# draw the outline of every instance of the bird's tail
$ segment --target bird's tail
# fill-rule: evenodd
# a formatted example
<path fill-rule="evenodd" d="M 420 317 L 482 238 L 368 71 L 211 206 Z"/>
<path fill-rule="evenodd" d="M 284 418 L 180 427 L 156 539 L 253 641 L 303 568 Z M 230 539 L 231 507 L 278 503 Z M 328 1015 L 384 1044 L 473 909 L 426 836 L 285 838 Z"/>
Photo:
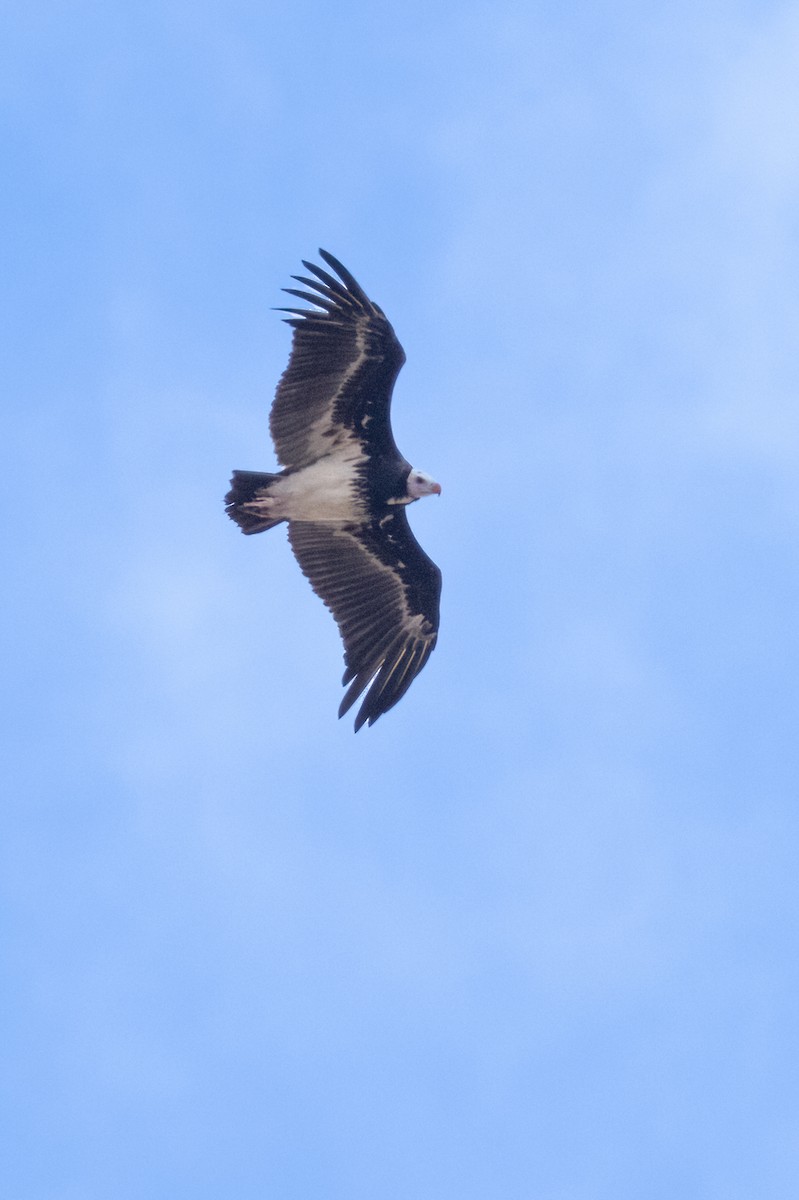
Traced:
<path fill-rule="evenodd" d="M 269 515 L 270 504 L 269 497 L 269 489 L 273 482 L 281 478 L 281 474 L 235 470 L 231 479 L 231 489 L 225 497 L 226 510 L 231 519 L 237 523 L 245 535 L 253 534 L 267 530 L 280 523 L 283 518 L 274 518 Z"/>

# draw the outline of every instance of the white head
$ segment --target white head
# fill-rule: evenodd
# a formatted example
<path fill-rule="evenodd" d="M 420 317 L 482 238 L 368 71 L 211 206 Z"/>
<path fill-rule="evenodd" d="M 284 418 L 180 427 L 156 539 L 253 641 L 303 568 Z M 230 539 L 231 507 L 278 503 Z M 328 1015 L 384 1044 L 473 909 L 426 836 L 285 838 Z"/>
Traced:
<path fill-rule="evenodd" d="M 441 488 L 440 484 L 427 474 L 421 471 L 415 469 L 411 469 L 407 482 L 407 493 L 411 500 L 416 500 L 424 496 L 432 494 L 441 495 Z"/>

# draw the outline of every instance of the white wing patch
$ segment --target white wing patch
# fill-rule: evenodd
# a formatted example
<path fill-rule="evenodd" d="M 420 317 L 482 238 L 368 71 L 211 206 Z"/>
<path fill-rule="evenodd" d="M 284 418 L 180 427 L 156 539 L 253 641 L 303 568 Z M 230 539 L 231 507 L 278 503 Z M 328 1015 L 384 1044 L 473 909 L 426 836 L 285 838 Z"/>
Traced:
<path fill-rule="evenodd" d="M 333 415 L 337 404 L 351 380 L 361 368 L 367 358 L 366 329 L 363 321 L 358 321 L 355 327 L 355 338 L 357 353 L 338 382 L 335 390 L 330 396 L 323 413 L 307 426 L 303 433 L 304 449 L 304 458 L 308 461 L 322 458 L 336 452 L 341 447 L 354 440 L 348 431 L 335 423 Z"/>
<path fill-rule="evenodd" d="M 364 320 L 360 318 L 355 325 L 355 332 L 357 355 L 349 365 L 342 378 L 336 393 L 336 399 L 340 396 L 346 386 L 363 364 L 367 357 L 367 347 L 365 335 L 366 326 Z"/>
<path fill-rule="evenodd" d="M 320 252 L 339 279 L 304 259 L 311 276 L 299 275 L 292 277 L 304 287 L 284 290 L 310 307 L 285 307 L 294 335 L 289 363 L 279 383 L 270 415 L 270 426 L 279 462 L 285 467 L 300 468 L 337 451 L 350 430 L 373 453 L 397 453 L 390 430 L 389 411 L 393 383 L 406 357 L 389 322 L 337 260 L 325 252 Z"/>
<path fill-rule="evenodd" d="M 363 539 L 365 531 L 328 522 L 305 523 L 293 521 L 289 523 L 289 539 L 301 567 L 316 592 L 332 612 L 344 641 L 346 669 L 343 681 L 348 688 L 338 714 L 343 715 L 368 688 L 355 723 L 356 730 L 367 721 L 372 722 L 398 702 L 426 662 L 436 642 L 438 619 L 436 568 L 432 566 L 430 613 L 413 611 L 408 592 L 395 567 L 379 559 Z"/>

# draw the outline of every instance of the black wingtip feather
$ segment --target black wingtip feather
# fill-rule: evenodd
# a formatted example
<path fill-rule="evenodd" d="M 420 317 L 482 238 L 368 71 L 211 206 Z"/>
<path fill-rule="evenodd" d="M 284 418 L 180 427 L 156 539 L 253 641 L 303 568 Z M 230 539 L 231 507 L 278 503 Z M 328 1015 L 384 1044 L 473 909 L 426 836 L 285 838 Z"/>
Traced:
<path fill-rule="evenodd" d="M 303 260 L 303 264 L 312 272 L 314 278 L 303 276 L 291 276 L 296 280 L 310 286 L 326 295 L 335 298 L 338 302 L 354 307 L 358 303 L 357 298 L 350 293 L 342 282 L 317 265 Z"/>
<path fill-rule="evenodd" d="M 293 288 L 283 288 L 282 290 L 287 294 L 304 300 L 321 308 L 331 313 L 338 306 L 335 300 L 329 298 L 322 294 L 317 295 L 307 291 Z"/>
<path fill-rule="evenodd" d="M 339 718 L 343 717 L 366 690 L 366 694 L 355 718 L 354 729 L 357 733 L 366 723 L 370 727 L 402 699 L 427 662 L 436 642 L 417 642 L 410 647 L 401 645 L 398 637 L 383 655 L 378 667 L 367 668 L 361 671 L 353 678 L 349 670 L 345 673 L 344 682 L 352 681 L 339 707 Z"/>
<path fill-rule="evenodd" d="M 354 277 L 335 256 L 320 247 L 319 254 L 328 265 L 337 273 L 348 289 L 352 293 L 363 303 L 371 308 L 371 303 L 362 288 Z"/>
<path fill-rule="evenodd" d="M 303 260 L 303 264 L 317 279 L 310 284 L 334 295 L 341 304 L 353 308 L 368 306 L 370 302 L 361 289 L 348 289 L 343 282 L 313 263 Z"/>

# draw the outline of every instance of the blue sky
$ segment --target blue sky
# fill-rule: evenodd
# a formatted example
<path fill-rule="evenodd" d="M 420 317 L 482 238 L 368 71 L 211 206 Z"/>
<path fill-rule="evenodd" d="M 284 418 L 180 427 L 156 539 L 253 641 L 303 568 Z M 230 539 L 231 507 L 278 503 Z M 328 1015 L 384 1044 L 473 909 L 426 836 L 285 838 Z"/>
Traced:
<path fill-rule="evenodd" d="M 364 3 L 12 3 L 0 14 L 0 202 L 5 564 L 2 868 L 3 967 L 2 1194 L 14 1200 L 293 1198 L 416 1200 L 788 1200 L 799 1172 L 797 605 L 799 322 L 799 3 L 406 4 L 387 11 Z M 289 348 L 279 289 L 320 244 L 338 255 L 388 313 L 409 355 L 395 395 L 394 429 L 404 454 L 443 482 L 443 498 L 413 506 L 413 528 L 444 574 L 441 643 L 398 709 L 358 736 L 336 718 L 342 662 L 335 626 L 298 571 L 281 531 L 242 539 L 221 507 L 232 467 L 271 469 L 266 413 Z"/>

